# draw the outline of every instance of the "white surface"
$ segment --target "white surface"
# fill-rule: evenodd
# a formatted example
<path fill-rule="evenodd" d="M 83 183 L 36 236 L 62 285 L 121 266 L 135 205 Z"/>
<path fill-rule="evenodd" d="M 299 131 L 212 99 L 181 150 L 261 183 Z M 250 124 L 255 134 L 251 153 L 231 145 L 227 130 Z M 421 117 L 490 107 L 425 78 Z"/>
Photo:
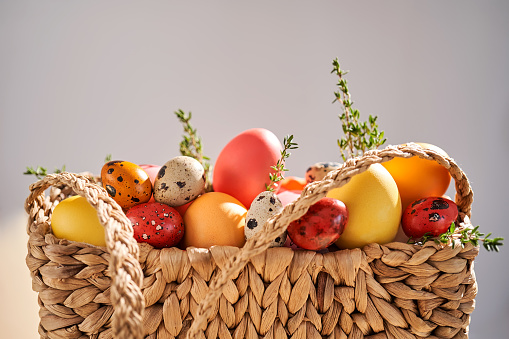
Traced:
<path fill-rule="evenodd" d="M 52 170 L 65 164 L 69 171 L 99 171 L 106 155 L 134 162 L 162 164 L 177 154 L 182 130 L 172 112 L 179 108 L 194 112 L 193 123 L 204 140 L 205 152 L 214 160 L 227 141 L 243 130 L 253 127 L 267 127 L 281 139 L 287 134 L 293 134 L 300 147 L 294 151 L 287 164 L 291 175 L 302 175 L 308 166 L 318 161 L 331 161 L 340 158 L 335 139 L 340 138 L 339 105 L 331 105 L 336 79 L 330 74 L 332 58 L 338 57 L 343 67 L 352 71 L 347 76 L 353 100 L 364 118 L 369 114 L 377 115 L 390 145 L 411 141 L 423 141 L 442 146 L 461 166 L 471 181 L 475 194 L 472 222 L 484 230 L 509 239 L 506 214 L 508 125 L 509 121 L 509 19 L 509 3 L 505 1 L 326 1 L 188 2 L 156 1 L 0 1 L 0 174 L 4 184 L 0 200 L 0 214 L 2 220 L 19 218 L 32 178 L 21 175 L 26 166 L 42 165 Z M 508 248 L 496 255 L 482 250 L 475 264 L 479 291 L 471 325 L 471 338 L 505 338 L 509 331 Z M 19 274 L 11 275 L 2 269 L 1 283 L 19 287 L 18 293 L 34 304 L 35 295 L 26 284 L 12 280 L 28 278 L 28 270 L 13 261 L 7 269 L 20 270 Z M 11 228 L 25 226 L 3 221 L 0 227 L 2 252 L 16 244 L 15 251 L 25 252 L 26 239 Z M 29 328 L 26 324 L 1 316 L 0 328 Z M 2 302 L 1 315 L 22 306 Z M 32 313 L 22 319 L 31 322 Z"/>

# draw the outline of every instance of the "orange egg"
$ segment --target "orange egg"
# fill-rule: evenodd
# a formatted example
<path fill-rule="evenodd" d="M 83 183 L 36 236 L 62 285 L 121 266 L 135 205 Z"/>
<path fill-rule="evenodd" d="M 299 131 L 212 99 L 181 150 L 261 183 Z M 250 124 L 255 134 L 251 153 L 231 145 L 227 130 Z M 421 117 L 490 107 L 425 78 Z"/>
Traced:
<path fill-rule="evenodd" d="M 304 178 L 293 176 L 289 176 L 281 180 L 278 184 L 278 194 L 279 192 L 288 191 L 302 191 L 306 185 L 306 179 Z"/>
<path fill-rule="evenodd" d="M 279 140 L 273 133 L 266 129 L 260 128 L 252 128 L 241 133 L 231 140 L 221 151 L 215 163 L 213 173 L 213 185 L 214 191 L 228 194 L 239 200 L 242 204 L 248 208 L 257 195 L 266 189 L 266 185 L 270 184 L 270 174 L 276 171 L 270 167 L 276 165 L 281 155 L 282 146 Z"/>
<path fill-rule="evenodd" d="M 122 208 L 126 210 L 138 204 L 144 203 L 149 201 L 152 195 L 152 184 L 148 175 L 141 167 L 133 163 L 126 161 L 120 161 L 110 161 L 104 164 L 101 171 L 101 178 L 102 184 L 108 193 Z"/>
<path fill-rule="evenodd" d="M 432 196 L 441 196 L 445 194 L 451 181 L 451 177 L 447 169 L 432 160 L 423 159 L 415 156 L 411 158 L 395 158 L 382 164 L 387 169 L 394 179 L 398 187 L 401 198 L 403 210 L 411 203 L 418 199 L 425 198 Z M 447 153 L 437 146 L 425 143 L 416 143 L 423 148 L 433 150 L 444 156 L 448 156 Z"/>
<path fill-rule="evenodd" d="M 242 247 L 245 242 L 244 229 L 247 210 L 243 204 L 233 197 L 227 194 L 219 192 L 208 192 L 195 199 L 193 203 L 189 206 L 184 216 L 185 231 L 182 246 L 184 248 L 191 246 L 199 248 L 208 248 L 215 245 Z"/>

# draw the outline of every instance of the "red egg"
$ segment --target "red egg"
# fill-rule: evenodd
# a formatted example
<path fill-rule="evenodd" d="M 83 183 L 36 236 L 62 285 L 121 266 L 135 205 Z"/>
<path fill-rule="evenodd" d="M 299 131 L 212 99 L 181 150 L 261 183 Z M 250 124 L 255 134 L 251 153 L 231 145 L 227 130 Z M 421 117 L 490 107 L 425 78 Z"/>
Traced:
<path fill-rule="evenodd" d="M 277 137 L 271 132 L 262 128 L 255 128 L 244 131 L 231 140 L 221 151 L 214 165 L 213 178 L 213 185 L 214 191 L 228 194 L 234 197 L 248 208 L 257 195 L 266 189 L 265 185 L 270 183 L 270 174 L 275 171 L 271 167 L 276 165 L 278 160 L 281 156 L 282 146 Z"/>
<path fill-rule="evenodd" d="M 296 246 L 302 248 L 312 250 L 321 250 L 326 248 L 337 240 L 343 232 L 348 220 L 348 210 L 344 203 L 336 199 L 324 197 L 310 207 L 304 216 L 290 223 L 288 227 L 288 235 Z"/>
<path fill-rule="evenodd" d="M 132 224 L 135 239 L 140 243 L 144 242 L 149 244 L 156 248 L 162 248 L 175 246 L 183 237 L 184 233 L 184 224 L 181 215 L 173 208 L 165 204 L 154 202 L 140 204 L 132 207 L 125 213 Z"/>
<path fill-rule="evenodd" d="M 125 161 L 111 161 L 104 164 L 101 171 L 101 180 L 103 186 L 111 197 L 124 209 L 128 209 L 135 205 L 149 201 L 152 194 L 152 184 L 146 172 L 139 166 L 133 163 Z"/>
<path fill-rule="evenodd" d="M 402 229 L 407 236 L 417 240 L 427 234 L 436 237 L 446 232 L 450 227 L 453 221 L 454 223 L 458 216 L 458 209 L 456 204 L 451 200 L 441 197 L 428 197 L 430 198 L 420 199 L 410 204 L 405 210 L 402 217 Z"/>

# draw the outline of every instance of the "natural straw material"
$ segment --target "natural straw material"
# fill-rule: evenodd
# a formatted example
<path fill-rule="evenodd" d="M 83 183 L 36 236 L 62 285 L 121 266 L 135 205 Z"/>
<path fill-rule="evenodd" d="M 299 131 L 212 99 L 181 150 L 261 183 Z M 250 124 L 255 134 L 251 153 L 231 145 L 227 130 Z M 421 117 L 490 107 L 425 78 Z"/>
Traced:
<path fill-rule="evenodd" d="M 399 243 L 371 244 L 360 249 L 323 253 L 285 248 L 267 248 L 272 240 L 281 234 L 290 222 L 305 214 L 308 208 L 332 189 L 345 184 L 355 175 L 365 171 L 371 164 L 384 162 L 393 158 L 417 156 L 435 161 L 448 169 L 455 181 L 460 228 L 470 226 L 472 191 L 465 175 L 452 159 L 411 144 L 367 152 L 364 156 L 350 160 L 323 180 L 307 186 L 299 198 L 267 223 L 264 231 L 258 238 L 249 240 L 243 248 L 216 246 L 206 249 L 189 248 L 185 251 L 175 248 L 157 250 L 146 244 L 135 245 L 129 222 L 120 208 L 103 189 L 83 176 L 67 173 L 51 175 L 33 185 L 25 206 L 29 216 L 28 230 L 29 234 L 27 264 L 33 277 L 33 289 L 38 292 L 41 310 L 39 332 L 42 338 L 185 338 L 287 338 L 419 338 L 424 337 L 467 338 L 470 315 L 474 308 L 477 289 L 473 266 L 479 248 L 470 244 L 440 245 L 430 241 L 423 245 Z M 50 221 L 52 209 L 59 201 L 72 194 L 83 195 L 95 207 L 106 230 L 107 249 L 55 238 L 51 232 Z M 49 197 L 44 197 L 44 190 L 50 187 Z"/>

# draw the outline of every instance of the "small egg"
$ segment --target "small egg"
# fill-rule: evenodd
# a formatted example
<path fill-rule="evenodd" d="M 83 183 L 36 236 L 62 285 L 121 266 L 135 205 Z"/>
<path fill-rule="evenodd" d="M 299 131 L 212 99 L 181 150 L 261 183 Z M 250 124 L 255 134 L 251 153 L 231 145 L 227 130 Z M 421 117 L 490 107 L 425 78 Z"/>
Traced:
<path fill-rule="evenodd" d="M 340 167 L 341 165 L 340 163 L 334 162 L 320 162 L 313 165 L 307 169 L 305 177 L 306 181 L 308 184 L 315 181 L 319 181 L 323 179 L 327 174 L 327 173 L 336 169 Z"/>
<path fill-rule="evenodd" d="M 263 191 L 253 200 L 246 216 L 246 224 L 244 231 L 246 240 L 254 236 L 259 232 L 261 232 L 265 223 L 274 215 L 282 211 L 283 205 L 274 192 L 267 191 Z M 287 237 L 286 230 L 282 235 L 277 237 L 270 245 L 272 247 L 279 247 L 284 245 Z"/>
<path fill-rule="evenodd" d="M 205 183 L 204 169 L 200 162 L 193 158 L 186 156 L 177 156 L 164 164 L 159 171 L 154 184 L 154 201 L 166 204 L 173 207 L 183 205 L 195 199 L 204 191 Z"/>
<path fill-rule="evenodd" d="M 111 161 L 104 164 L 101 171 L 101 180 L 103 186 L 111 197 L 124 209 L 128 209 L 133 206 L 142 203 L 148 202 L 152 194 L 152 184 L 148 175 L 141 167 L 136 164 L 126 161 Z"/>
<path fill-rule="evenodd" d="M 172 207 L 156 202 L 142 204 L 130 208 L 126 213 L 126 217 L 131 221 L 134 233 L 134 238 L 140 243 L 147 243 L 158 249 L 175 246 L 184 237 L 184 224 L 181 215 Z"/>

